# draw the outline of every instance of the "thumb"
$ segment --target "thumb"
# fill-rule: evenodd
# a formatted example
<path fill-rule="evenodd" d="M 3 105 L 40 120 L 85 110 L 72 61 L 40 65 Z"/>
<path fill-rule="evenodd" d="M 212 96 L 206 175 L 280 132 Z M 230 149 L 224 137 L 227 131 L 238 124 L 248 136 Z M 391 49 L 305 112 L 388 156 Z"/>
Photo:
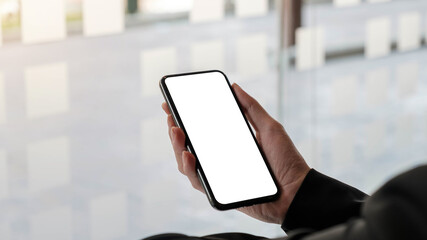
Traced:
<path fill-rule="evenodd" d="M 256 100 L 247 93 L 237 84 L 233 83 L 232 87 L 238 99 L 243 111 L 251 124 L 257 132 L 263 130 L 271 124 L 274 120 Z"/>

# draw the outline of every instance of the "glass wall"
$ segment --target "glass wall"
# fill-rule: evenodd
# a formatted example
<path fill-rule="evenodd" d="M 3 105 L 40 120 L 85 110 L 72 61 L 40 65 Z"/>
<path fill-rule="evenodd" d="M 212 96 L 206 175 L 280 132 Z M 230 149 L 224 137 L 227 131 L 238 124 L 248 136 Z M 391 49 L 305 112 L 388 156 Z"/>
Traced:
<path fill-rule="evenodd" d="M 285 47 L 282 52 L 281 85 L 282 121 L 300 150 L 313 167 L 370 193 L 392 176 L 404 170 L 426 162 L 427 156 L 425 145 L 427 138 L 426 127 L 427 115 L 427 73 L 423 64 L 426 60 L 427 1 L 369 1 L 335 0 L 331 2 L 308 2 L 302 8 L 301 26 L 296 31 L 296 46 Z"/>

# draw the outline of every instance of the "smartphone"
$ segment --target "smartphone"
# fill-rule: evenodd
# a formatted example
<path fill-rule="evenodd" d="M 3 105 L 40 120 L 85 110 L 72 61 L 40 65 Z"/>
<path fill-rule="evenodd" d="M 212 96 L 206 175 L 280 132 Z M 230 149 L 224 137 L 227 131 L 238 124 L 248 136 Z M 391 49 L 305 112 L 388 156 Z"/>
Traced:
<path fill-rule="evenodd" d="M 182 129 L 186 136 L 186 147 L 196 158 L 196 172 L 211 205 L 218 210 L 225 210 L 258 204 L 276 200 L 279 195 L 279 188 L 273 174 L 244 114 L 225 74 L 217 70 L 178 74 L 164 76 L 160 81 L 160 88 L 167 103 L 176 125 Z"/>

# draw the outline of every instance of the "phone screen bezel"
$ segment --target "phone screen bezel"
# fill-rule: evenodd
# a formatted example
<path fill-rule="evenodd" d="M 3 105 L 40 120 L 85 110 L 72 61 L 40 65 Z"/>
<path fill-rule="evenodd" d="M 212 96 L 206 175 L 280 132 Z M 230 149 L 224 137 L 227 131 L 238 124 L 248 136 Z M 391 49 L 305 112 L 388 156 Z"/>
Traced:
<path fill-rule="evenodd" d="M 210 203 L 213 207 L 219 210 L 225 210 L 260 204 L 277 200 L 280 195 L 280 189 L 276 179 L 270 167 L 262 150 L 259 145 L 247 119 L 227 77 L 222 71 L 216 70 L 210 70 L 208 71 L 203 71 L 183 73 L 167 75 L 162 78 L 159 83 L 161 91 L 166 102 L 173 117 L 175 124 L 184 131 L 186 138 L 186 146 L 189 152 L 191 152 L 196 157 L 196 171 L 199 179 L 204 189 Z M 275 194 L 252 199 L 249 199 L 231 203 L 223 204 L 217 201 L 201 166 L 198 159 L 196 152 L 191 143 L 190 137 L 188 136 L 183 123 L 180 117 L 174 102 L 167 87 L 166 80 L 168 78 L 190 75 L 199 75 L 216 72 L 218 72 L 223 76 L 236 102 L 257 147 L 272 178 L 277 190 Z"/>

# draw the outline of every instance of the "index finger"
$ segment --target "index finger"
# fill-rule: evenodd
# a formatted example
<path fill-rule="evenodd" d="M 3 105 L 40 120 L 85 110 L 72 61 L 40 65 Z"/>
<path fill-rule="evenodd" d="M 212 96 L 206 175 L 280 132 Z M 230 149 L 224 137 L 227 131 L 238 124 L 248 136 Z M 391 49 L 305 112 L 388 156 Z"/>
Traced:
<path fill-rule="evenodd" d="M 168 103 L 164 102 L 162 104 L 162 108 L 165 112 L 165 113 L 169 115 L 170 114 L 171 114 L 167 104 Z"/>
<path fill-rule="evenodd" d="M 270 125 L 266 123 L 270 123 L 274 121 L 271 117 L 261 105 L 252 97 L 241 88 L 238 84 L 234 83 L 232 86 L 235 93 L 241 105 L 243 111 L 252 125 L 256 131 L 267 129 Z"/>

